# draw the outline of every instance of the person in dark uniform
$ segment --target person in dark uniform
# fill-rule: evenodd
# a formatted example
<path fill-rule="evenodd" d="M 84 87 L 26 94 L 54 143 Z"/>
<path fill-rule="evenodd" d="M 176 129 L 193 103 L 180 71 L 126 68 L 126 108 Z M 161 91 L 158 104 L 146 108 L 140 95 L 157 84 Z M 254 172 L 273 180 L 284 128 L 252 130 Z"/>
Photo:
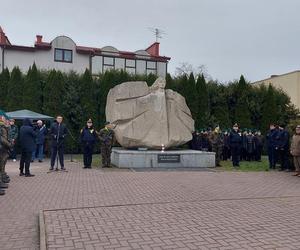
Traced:
<path fill-rule="evenodd" d="M 276 163 L 276 147 L 279 145 L 276 145 L 277 143 L 278 134 L 278 130 L 273 122 L 270 125 L 270 129 L 266 136 L 268 153 L 269 163 L 270 170 L 271 169 L 275 169 Z"/>
<path fill-rule="evenodd" d="M 248 135 L 246 136 L 247 146 L 247 161 L 252 161 L 254 158 L 254 154 L 256 146 L 255 143 L 254 136 L 251 130 L 249 132 L 248 130 Z"/>
<path fill-rule="evenodd" d="M 208 135 L 207 131 L 201 131 L 201 134 L 199 140 L 199 146 L 201 151 L 207 151 L 205 152 L 209 151 L 210 145 L 208 137 Z"/>
<path fill-rule="evenodd" d="M 58 155 L 59 160 L 61 168 L 61 170 L 65 170 L 64 163 L 64 141 L 67 134 L 67 130 L 66 125 L 62 123 L 63 119 L 63 117 L 59 115 L 56 119 L 56 123 L 55 121 L 51 126 L 50 130 L 50 134 L 52 139 L 51 148 L 51 163 L 50 170 L 54 170 L 54 167 L 57 156 Z M 56 166 L 56 171 L 58 170 L 58 166 Z"/>
<path fill-rule="evenodd" d="M 255 161 L 259 161 L 260 163 L 261 159 L 262 151 L 264 143 L 263 138 L 263 136 L 262 136 L 260 131 L 257 131 L 255 134 L 254 138 L 254 142 L 256 146 L 255 147 Z"/>
<path fill-rule="evenodd" d="M 189 143 L 189 148 L 193 150 L 197 150 L 197 143 L 199 135 L 198 131 L 194 131 L 192 134 L 192 139 Z"/>
<path fill-rule="evenodd" d="M 242 146 L 241 151 L 240 160 L 245 161 L 247 160 L 247 145 L 248 147 L 247 140 L 248 132 L 246 128 L 243 132 L 242 130 L 241 138 L 242 136 Z"/>
<path fill-rule="evenodd" d="M 22 151 L 21 155 L 20 164 L 20 176 L 24 176 L 24 166 L 25 168 L 25 177 L 33 177 L 34 175 L 30 173 L 30 165 L 32 153 L 35 149 L 35 140 L 37 135 L 36 128 L 34 128 L 31 121 L 27 118 L 23 120 L 23 125 L 20 129 L 20 142 Z"/>
<path fill-rule="evenodd" d="M 108 123 L 110 122 L 106 122 L 106 124 L 104 128 L 100 130 L 99 134 L 98 134 L 101 145 L 100 146 L 101 150 L 102 162 L 102 167 L 110 167 L 111 163 L 111 154 L 112 146 L 114 143 L 115 139 L 115 135 L 113 130 L 114 126 L 115 125 Z"/>
<path fill-rule="evenodd" d="M 279 170 L 282 171 L 286 170 L 287 172 L 290 168 L 289 163 L 289 134 L 287 130 L 286 131 L 285 126 L 286 125 L 282 124 L 280 126 L 279 124 L 278 137 L 278 142 L 276 143 L 277 147 L 276 148 L 276 155 L 278 160 L 279 158 L 281 167 Z"/>
<path fill-rule="evenodd" d="M 240 133 L 239 132 L 239 127 L 237 123 L 233 125 L 233 128 L 229 136 L 229 140 L 231 151 L 233 167 L 239 167 L 240 156 L 242 147 L 242 137 Z"/>
<path fill-rule="evenodd" d="M 231 156 L 230 149 L 229 136 L 228 131 L 225 131 L 224 134 L 224 139 L 223 154 L 222 153 L 223 157 L 223 160 L 226 161 L 229 159 L 230 159 Z"/>
<path fill-rule="evenodd" d="M 97 139 L 97 134 L 93 126 L 93 123 L 91 119 L 90 118 L 87 122 L 86 127 L 81 130 L 80 141 L 82 145 L 83 149 L 83 156 L 84 168 L 91 168 L 92 161 L 92 157 L 95 143 Z"/>

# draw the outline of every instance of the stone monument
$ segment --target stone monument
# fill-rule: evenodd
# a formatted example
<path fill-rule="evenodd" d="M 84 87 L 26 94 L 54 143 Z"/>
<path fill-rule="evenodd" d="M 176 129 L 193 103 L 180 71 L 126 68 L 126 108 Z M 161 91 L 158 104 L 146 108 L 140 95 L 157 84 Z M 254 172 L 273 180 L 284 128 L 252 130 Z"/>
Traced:
<path fill-rule="evenodd" d="M 106 116 L 108 120 L 116 125 L 115 132 L 117 140 L 123 148 L 136 148 L 143 147 L 151 149 L 161 149 L 163 145 L 166 149 L 184 144 L 192 139 L 192 133 L 194 130 L 194 121 L 192 118 L 191 113 L 185 101 L 184 97 L 174 91 L 169 89 L 165 89 L 166 81 L 162 78 L 158 78 L 152 86 L 148 87 L 147 83 L 139 81 L 135 82 L 126 82 L 119 85 L 110 90 L 107 97 Z"/>
<path fill-rule="evenodd" d="M 121 168 L 160 167 L 213 167 L 215 162 L 214 153 L 191 150 L 168 150 L 164 152 L 165 149 L 170 149 L 184 144 L 192 139 L 192 133 L 194 130 L 194 121 L 183 96 L 174 91 L 169 89 L 165 89 L 166 83 L 163 78 L 158 78 L 153 85 L 149 87 L 146 82 L 139 81 L 131 82 L 126 82 L 116 86 L 110 90 L 107 97 L 106 112 L 106 116 L 107 120 L 115 125 L 115 130 L 116 139 L 123 148 L 113 148 L 112 155 L 112 163 Z M 140 148 L 149 149 L 145 151 L 135 150 Z"/>

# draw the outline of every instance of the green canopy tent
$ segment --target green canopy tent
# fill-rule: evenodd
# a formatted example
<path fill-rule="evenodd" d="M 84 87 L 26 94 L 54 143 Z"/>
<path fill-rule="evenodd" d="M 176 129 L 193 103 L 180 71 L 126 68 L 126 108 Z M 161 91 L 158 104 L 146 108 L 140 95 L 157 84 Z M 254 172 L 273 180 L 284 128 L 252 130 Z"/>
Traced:
<path fill-rule="evenodd" d="M 49 121 L 53 120 L 53 117 L 42 114 L 41 114 L 28 110 L 24 109 L 26 110 L 21 110 L 10 112 L 5 113 L 11 118 L 17 120 L 22 120 L 26 118 L 28 118 L 32 120 L 49 120 Z"/>
<path fill-rule="evenodd" d="M 8 115 L 2 110 L 0 108 L 0 116 L 3 116 L 7 119 L 9 119 Z"/>

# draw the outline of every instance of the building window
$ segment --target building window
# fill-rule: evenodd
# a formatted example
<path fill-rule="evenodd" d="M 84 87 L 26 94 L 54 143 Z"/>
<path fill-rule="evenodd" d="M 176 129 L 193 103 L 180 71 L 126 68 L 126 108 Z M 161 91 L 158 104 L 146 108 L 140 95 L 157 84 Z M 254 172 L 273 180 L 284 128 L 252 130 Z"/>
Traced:
<path fill-rule="evenodd" d="M 72 52 L 73 52 L 72 50 L 62 49 L 55 49 L 54 57 L 54 61 L 61 62 L 63 62 L 72 63 Z"/>
<path fill-rule="evenodd" d="M 107 70 L 110 70 L 115 69 L 115 58 L 113 57 L 103 57 L 103 72 Z"/>
<path fill-rule="evenodd" d="M 130 74 L 135 74 L 136 72 L 136 61 L 131 59 L 126 59 L 125 64 L 125 68 L 126 72 L 128 72 Z"/>
<path fill-rule="evenodd" d="M 156 75 L 157 73 L 157 62 L 153 61 L 147 61 L 146 64 L 146 73 L 149 74 L 151 73 Z"/>

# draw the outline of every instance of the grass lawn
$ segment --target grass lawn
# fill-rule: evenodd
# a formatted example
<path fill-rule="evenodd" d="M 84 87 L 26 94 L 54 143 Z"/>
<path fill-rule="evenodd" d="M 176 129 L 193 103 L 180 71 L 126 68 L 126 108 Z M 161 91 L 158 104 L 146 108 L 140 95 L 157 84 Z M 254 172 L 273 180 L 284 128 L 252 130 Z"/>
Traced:
<path fill-rule="evenodd" d="M 216 168 L 219 170 L 228 171 L 241 171 L 245 172 L 256 171 L 269 171 L 269 165 L 267 156 L 262 156 L 262 160 L 261 162 L 253 161 L 252 162 L 244 161 L 240 162 L 240 167 L 237 169 L 233 168 L 232 163 L 230 160 L 226 161 L 221 161 L 221 167 Z"/>
<path fill-rule="evenodd" d="M 92 168 L 97 168 L 102 167 L 101 158 L 100 154 L 95 154 L 93 155 Z M 76 154 L 78 155 L 73 155 L 74 161 L 75 159 L 78 163 L 79 162 L 83 163 L 83 155 L 81 154 Z"/>
<path fill-rule="evenodd" d="M 244 161 L 240 162 L 240 168 L 237 169 L 233 168 L 232 163 L 230 160 L 226 161 L 221 161 L 221 167 L 216 168 L 216 170 L 227 171 L 240 171 L 244 172 L 259 171 L 269 171 L 269 165 L 267 156 L 263 156 L 261 162 L 251 161 L 253 162 Z M 94 154 L 93 157 L 92 167 L 94 168 L 98 168 L 102 167 L 101 159 L 101 155 L 99 154 Z M 78 154 L 73 156 L 74 160 L 79 162 L 83 162 L 83 158 L 82 154 Z"/>

